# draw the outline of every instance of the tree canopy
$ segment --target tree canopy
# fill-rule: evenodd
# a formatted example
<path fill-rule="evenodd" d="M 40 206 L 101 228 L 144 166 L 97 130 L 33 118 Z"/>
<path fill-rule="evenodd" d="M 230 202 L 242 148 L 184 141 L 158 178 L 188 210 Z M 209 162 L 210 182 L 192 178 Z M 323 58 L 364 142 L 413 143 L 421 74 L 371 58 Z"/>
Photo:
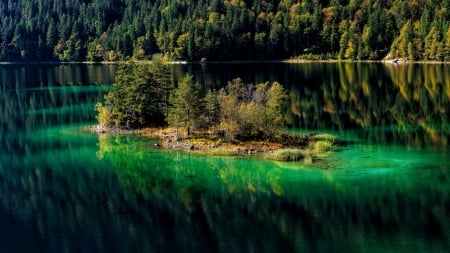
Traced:
<path fill-rule="evenodd" d="M 121 128 L 137 128 L 145 126 L 158 125 L 164 124 L 168 111 L 169 96 L 170 92 L 173 87 L 168 75 L 169 71 L 168 66 L 159 60 L 154 60 L 150 66 L 145 64 L 139 65 L 125 64 L 120 66 L 116 74 L 116 82 L 112 85 L 111 89 L 105 96 L 104 104 L 100 103 L 96 105 L 96 109 L 99 113 L 97 117 L 100 124 L 106 126 L 113 126 Z"/>
<path fill-rule="evenodd" d="M 177 0 L 86 0 L 82 1 L 68 0 L 63 1 L 47 0 L 0 0 L 0 61 L 18 60 L 95 61 L 127 59 L 148 59 L 155 53 L 163 53 L 168 59 L 199 60 L 203 58 L 218 60 L 241 59 L 278 59 L 299 56 L 309 58 L 380 59 L 387 55 L 419 60 L 450 60 L 450 1 L 364 0 L 228 0 L 197 1 Z"/>
<path fill-rule="evenodd" d="M 181 129 L 186 131 L 185 136 L 190 136 L 192 132 L 203 133 L 209 132 L 231 141 L 238 139 L 271 139 L 283 128 L 285 121 L 283 110 L 286 104 L 287 93 L 279 82 L 254 84 L 244 84 L 240 78 L 233 79 L 223 88 L 218 91 L 212 90 L 202 92 L 199 85 L 195 83 L 192 76 L 188 75 L 182 78 L 174 88 L 167 77 L 167 65 L 160 61 L 153 61 L 151 65 L 135 65 L 129 64 L 121 65 L 116 76 L 116 80 L 111 89 L 105 96 L 105 102 L 96 104 L 97 116 L 100 125 L 107 127 L 113 127 L 131 129 L 153 126 L 159 126 L 168 125 L 176 130 L 178 139 Z"/>
<path fill-rule="evenodd" d="M 225 135 L 227 139 L 232 140 L 239 138 L 272 138 L 274 134 L 282 128 L 285 122 L 284 118 L 283 107 L 287 97 L 286 92 L 282 86 L 277 82 L 270 84 L 267 82 L 256 85 L 246 84 L 242 83 L 241 79 L 237 78 L 227 83 L 229 84 L 220 90 L 218 96 L 218 101 L 220 109 L 219 121 L 220 123 L 219 128 Z"/>
<path fill-rule="evenodd" d="M 199 85 L 193 82 L 193 76 L 187 75 L 178 83 L 178 87 L 171 95 L 169 100 L 170 104 L 168 116 L 167 120 L 170 125 L 174 126 L 177 130 L 181 127 L 185 128 L 188 136 L 190 135 L 192 128 L 198 127 L 199 120 L 198 119 L 201 113 L 200 108 L 200 103 L 199 94 L 200 90 Z"/>

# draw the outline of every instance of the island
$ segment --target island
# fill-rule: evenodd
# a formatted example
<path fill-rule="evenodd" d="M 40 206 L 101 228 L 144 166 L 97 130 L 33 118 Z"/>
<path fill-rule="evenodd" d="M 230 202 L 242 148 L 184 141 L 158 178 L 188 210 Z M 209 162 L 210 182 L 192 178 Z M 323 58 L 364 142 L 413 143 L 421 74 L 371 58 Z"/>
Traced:
<path fill-rule="evenodd" d="M 335 150 L 335 136 L 324 134 L 311 134 L 300 135 L 287 133 L 285 125 L 286 121 L 284 117 L 288 96 L 282 85 L 276 81 L 257 84 L 245 84 L 239 77 L 229 81 L 227 85 L 219 90 L 208 89 L 203 91 L 190 75 L 183 76 L 175 85 L 170 79 L 168 64 L 161 59 L 155 59 L 149 64 L 123 64 L 118 69 L 115 82 L 105 97 L 104 102 L 96 105 L 98 125 L 90 127 L 90 131 L 100 133 L 131 134 L 158 138 L 159 142 L 155 146 L 159 148 L 210 155 L 257 156 L 267 159 L 287 161 L 302 161 L 310 163 L 327 153 Z"/>

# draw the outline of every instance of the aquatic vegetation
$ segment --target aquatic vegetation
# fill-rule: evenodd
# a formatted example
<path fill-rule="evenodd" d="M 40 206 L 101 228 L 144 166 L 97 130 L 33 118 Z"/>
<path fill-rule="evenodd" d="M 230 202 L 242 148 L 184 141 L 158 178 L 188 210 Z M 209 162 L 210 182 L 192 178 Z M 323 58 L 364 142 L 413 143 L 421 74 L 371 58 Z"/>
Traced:
<path fill-rule="evenodd" d="M 265 158 L 273 160 L 282 161 L 299 161 L 305 158 L 305 151 L 300 149 L 294 149 L 290 148 L 288 149 L 283 149 L 277 150 L 272 153 L 267 154 L 266 153 Z"/>
<path fill-rule="evenodd" d="M 326 140 L 319 140 L 321 141 L 317 141 L 313 143 L 312 142 L 313 150 L 317 153 L 329 152 L 335 150 L 335 146 L 334 146 L 333 142 Z"/>

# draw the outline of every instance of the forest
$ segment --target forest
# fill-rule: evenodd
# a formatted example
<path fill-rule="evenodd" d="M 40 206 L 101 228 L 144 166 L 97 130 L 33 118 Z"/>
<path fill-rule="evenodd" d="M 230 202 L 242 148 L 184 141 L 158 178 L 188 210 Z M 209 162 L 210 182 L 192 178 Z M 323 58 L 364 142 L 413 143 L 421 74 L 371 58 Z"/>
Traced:
<path fill-rule="evenodd" d="M 153 55 L 162 53 L 168 60 L 180 60 L 197 61 L 201 59 L 214 60 L 262 60 L 295 58 L 312 59 L 378 60 L 387 57 L 413 60 L 450 61 L 450 0 L 382 0 L 203 0 L 193 1 L 183 0 L 0 0 L 0 61 L 95 61 L 140 60 L 151 59 Z"/>

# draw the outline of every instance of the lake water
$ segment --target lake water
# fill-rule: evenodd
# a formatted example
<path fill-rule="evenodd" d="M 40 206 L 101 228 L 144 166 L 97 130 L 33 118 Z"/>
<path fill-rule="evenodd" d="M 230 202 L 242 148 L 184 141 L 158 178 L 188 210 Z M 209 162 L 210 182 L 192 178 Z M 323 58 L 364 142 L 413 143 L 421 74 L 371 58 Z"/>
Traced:
<path fill-rule="evenodd" d="M 0 65 L 0 252 L 350 252 L 447 252 L 450 247 L 450 65 L 399 65 L 335 63 L 284 64 L 278 63 L 249 63 L 221 64 L 173 65 L 173 75 L 176 80 L 186 73 L 191 73 L 204 89 L 221 87 L 233 78 L 240 77 L 246 82 L 280 81 L 288 91 L 290 101 L 284 113 L 292 132 L 306 133 L 325 132 L 337 135 L 342 144 L 335 153 L 312 163 L 265 161 L 253 158 L 209 157 L 165 152 L 152 147 L 156 141 L 131 136 L 125 137 L 89 134 L 79 130 L 84 126 L 95 123 L 94 103 L 102 100 L 114 78 L 117 65 L 31 65 L 8 64 Z"/>

